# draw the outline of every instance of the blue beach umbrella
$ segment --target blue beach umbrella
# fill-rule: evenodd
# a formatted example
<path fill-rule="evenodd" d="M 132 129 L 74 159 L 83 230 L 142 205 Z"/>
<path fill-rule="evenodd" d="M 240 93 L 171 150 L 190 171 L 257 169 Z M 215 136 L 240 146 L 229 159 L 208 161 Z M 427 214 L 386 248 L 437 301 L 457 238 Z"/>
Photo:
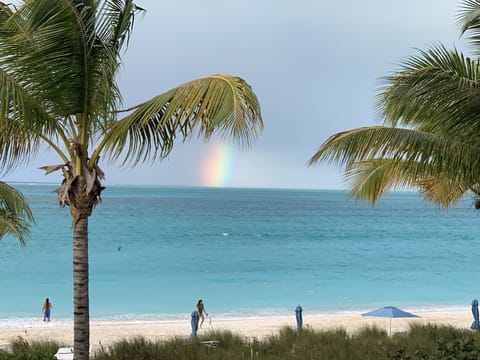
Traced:
<path fill-rule="evenodd" d="M 391 334 L 391 319 L 394 318 L 399 318 L 420 317 L 416 315 L 405 311 L 404 311 L 392 306 L 387 306 L 373 311 L 361 314 L 363 316 L 385 317 L 386 317 L 390 318 L 390 336 Z"/>
<path fill-rule="evenodd" d="M 196 310 L 191 313 L 191 324 L 192 332 L 190 338 L 192 340 L 196 338 L 198 329 L 198 326 L 199 314 Z"/>
<path fill-rule="evenodd" d="M 295 310 L 297 326 L 297 334 L 301 333 L 303 322 L 302 310 L 303 312 L 302 306 L 298 305 Z"/>
<path fill-rule="evenodd" d="M 479 321 L 479 317 L 478 300 L 474 298 L 471 304 L 472 306 L 472 312 L 474 320 L 471 326 L 471 329 L 474 330 L 480 331 Z"/>

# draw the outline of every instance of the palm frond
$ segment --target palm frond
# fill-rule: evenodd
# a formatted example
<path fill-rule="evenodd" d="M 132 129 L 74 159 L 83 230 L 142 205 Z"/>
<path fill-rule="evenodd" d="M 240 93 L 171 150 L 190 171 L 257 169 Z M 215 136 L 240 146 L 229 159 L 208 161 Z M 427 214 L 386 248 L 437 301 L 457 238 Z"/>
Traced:
<path fill-rule="evenodd" d="M 37 154 L 41 142 L 46 141 L 58 152 L 61 157 L 65 157 L 53 142 L 56 137 L 62 137 L 66 147 L 68 144 L 68 140 L 64 135 L 64 120 L 55 118 L 48 113 L 43 107 L 26 89 L 19 84 L 7 73 L 0 68 L 0 168 L 8 172 L 12 167 L 18 167 L 30 161 Z"/>
<path fill-rule="evenodd" d="M 395 171 L 401 171 L 403 164 L 407 162 L 412 165 L 410 172 L 415 166 L 416 172 L 411 175 L 417 178 L 421 178 L 427 174 L 431 175 L 464 171 L 465 175 L 464 181 L 471 184 L 476 183 L 480 177 L 480 155 L 476 146 L 471 146 L 460 141 L 456 142 L 449 138 L 445 138 L 411 129 L 396 128 L 377 126 L 350 130 L 336 134 L 327 139 L 307 163 L 312 165 L 320 161 L 327 161 L 342 166 L 347 169 L 357 162 L 379 159 L 390 159 L 398 165 Z"/>
<path fill-rule="evenodd" d="M 183 84 L 136 107 L 132 113 L 121 120 L 110 130 L 104 141 L 95 152 L 90 161 L 95 161 L 97 155 L 104 146 L 113 159 L 125 155 L 124 163 L 130 163 L 134 164 L 151 159 L 167 157 L 172 148 L 174 139 L 179 135 L 186 141 L 196 130 L 199 136 L 208 140 L 215 131 L 224 137 L 229 136 L 244 146 L 249 146 L 252 141 L 263 127 L 259 104 L 256 96 L 249 85 L 243 79 L 227 75 L 213 75 Z"/>
<path fill-rule="evenodd" d="M 417 181 L 416 185 L 419 189 L 420 194 L 427 200 L 440 204 L 444 207 L 447 207 L 458 202 L 464 195 L 470 191 L 470 185 L 463 182 L 461 178 L 457 177 L 451 177 L 450 174 L 437 174 L 434 176 L 429 176 Z"/>
<path fill-rule="evenodd" d="M 399 168 L 392 159 L 373 159 L 371 160 L 361 161 L 351 164 L 345 171 L 345 180 L 351 196 L 355 197 L 358 200 L 367 200 L 374 203 L 384 194 L 390 190 L 408 187 L 413 180 L 395 170 Z"/>
<path fill-rule="evenodd" d="M 460 9 L 457 16 L 457 22 L 460 27 L 460 31 L 461 35 L 468 33 L 467 39 L 469 40 L 476 50 L 476 54 L 479 55 L 480 53 L 480 1 L 476 0 L 463 0 L 460 6 Z"/>
<path fill-rule="evenodd" d="M 435 177 L 428 174 L 428 168 L 410 161 L 397 160 L 383 158 L 357 162 L 351 165 L 345 172 L 345 178 L 350 194 L 358 200 L 367 200 L 374 203 L 387 192 L 391 190 L 419 188 L 421 193 L 425 198 L 446 208 L 460 199 L 464 194 L 470 190 L 470 185 L 465 183 L 461 177 L 457 174 L 449 173 L 435 173 Z"/>
<path fill-rule="evenodd" d="M 455 136 L 472 134 L 480 132 L 480 89 L 479 85 L 480 73 L 480 65 L 478 61 L 466 58 L 455 50 L 450 52 L 442 46 L 425 52 L 421 51 L 420 55 L 411 57 L 404 61 L 402 68 L 397 74 L 383 78 L 387 87 L 378 97 L 378 108 L 386 123 L 394 126 L 399 125 L 409 126 L 423 131 L 441 135 Z"/>
<path fill-rule="evenodd" d="M 0 208 L 0 239 L 7 235 L 12 235 L 18 238 L 21 245 L 25 245 L 25 241 L 26 237 L 30 234 L 28 224 L 21 219 L 14 217 L 9 213 Z"/>
<path fill-rule="evenodd" d="M 44 108 L 42 103 L 31 94 L 27 89 L 8 73 L 4 69 L 0 68 L 0 122 L 7 121 L 13 121 L 20 122 L 33 133 L 50 135 L 56 131 L 58 124 L 58 120 L 54 117 Z"/>
<path fill-rule="evenodd" d="M 1 24 L 0 35 L 0 49 L 1 67 L 7 72 L 36 99 L 50 113 L 59 116 L 66 116 L 84 111 L 84 95 L 88 89 L 85 70 L 88 68 L 86 58 L 92 31 L 87 31 L 87 26 L 93 26 L 94 18 L 91 11 L 86 7 L 67 0 L 57 1 L 47 0 L 25 1 L 20 8 L 10 16 L 8 20 Z"/>
<path fill-rule="evenodd" d="M 63 143 L 68 147 L 73 139 L 81 141 L 84 146 L 97 142 L 96 136 L 101 135 L 106 125 L 115 118 L 114 113 L 121 100 L 120 92 L 115 80 L 120 62 L 118 44 L 124 40 L 101 39 L 97 33 L 96 25 L 97 18 L 96 14 L 98 2 L 94 1 L 51 0 L 25 1 L 16 12 L 5 6 L 0 6 L 0 17 L 4 19 L 0 24 L 0 113 L 5 119 L 25 122 L 25 129 L 30 128 L 34 135 L 43 134 L 45 139 L 51 138 L 60 133 Z M 117 36 L 124 39 L 129 30 L 125 28 L 125 19 L 111 25 L 118 31 Z M 82 134 L 75 134 L 74 128 L 67 123 L 72 117 L 76 117 L 76 122 L 82 130 Z M 125 1 L 127 11 L 123 18 L 128 18 L 131 1 Z M 22 152 L 18 151 L 10 151 L 9 161 Z M 16 144 L 5 140 L 3 148 Z M 61 134 L 67 127 L 71 133 L 67 136 Z M 121 1 L 106 1 L 107 4 L 125 3 Z M 14 160 L 8 165 L 17 164 Z M 112 14 L 108 20 L 114 19 Z"/>
<path fill-rule="evenodd" d="M 95 118 L 101 120 L 101 125 L 105 126 L 115 118 L 116 109 L 122 104 L 122 98 L 116 80 L 117 74 L 121 63 L 120 52 L 123 46 L 127 44 L 133 28 L 136 13 L 141 10 L 132 0 L 109 0 L 102 2 L 102 5 L 97 12 L 95 30 L 96 35 L 94 48 L 91 49 L 89 56 L 94 63 L 91 69 L 90 77 L 89 81 L 93 84 L 92 89 L 92 112 Z"/>
<path fill-rule="evenodd" d="M 139 7 L 131 0 L 107 0 L 103 2 L 97 14 L 96 33 L 99 39 L 104 43 L 109 44 L 109 48 L 117 49 L 121 49 L 125 43 L 128 43 L 134 23 L 135 15 L 138 11 L 146 11 Z"/>
<path fill-rule="evenodd" d="M 50 145 L 58 134 L 65 142 L 69 140 L 63 134 L 63 123 L 66 119 L 58 114 L 59 109 L 68 107 L 71 103 L 61 97 L 68 96 L 68 89 L 64 91 L 60 84 L 61 80 L 62 68 L 72 68 L 74 62 L 72 56 L 67 55 L 65 49 L 69 47 L 59 40 L 63 32 L 71 33 L 65 29 L 67 16 L 76 5 L 70 1 L 56 2 L 59 4 L 52 4 L 46 0 L 26 2 L 18 9 L 0 3 L 0 149 L 0 166 L 7 171 L 14 166 L 19 166 L 27 162 L 36 155 L 41 139 L 50 139 Z M 59 6 L 62 10 L 56 19 L 55 13 Z M 71 79 L 63 81 L 68 85 L 72 83 Z M 55 39 L 59 41 L 59 47 L 55 43 Z M 56 29 L 57 24 L 64 26 Z M 63 40 L 70 40 L 69 35 Z M 78 93 L 74 91 L 76 98 Z"/>
<path fill-rule="evenodd" d="M 23 128 L 22 123 L 18 123 L 7 119 L 0 122 L 0 167 L 1 171 L 8 171 L 15 167 L 19 167 L 30 161 L 38 152 L 40 144 L 40 138 L 33 133 L 27 128 Z"/>
<path fill-rule="evenodd" d="M 34 221 L 32 213 L 27 203 L 22 194 L 9 185 L 3 182 L 0 182 L 0 238 L 7 234 L 11 234 L 17 237 L 22 245 L 25 243 L 25 238 L 29 233 L 29 226 Z"/>

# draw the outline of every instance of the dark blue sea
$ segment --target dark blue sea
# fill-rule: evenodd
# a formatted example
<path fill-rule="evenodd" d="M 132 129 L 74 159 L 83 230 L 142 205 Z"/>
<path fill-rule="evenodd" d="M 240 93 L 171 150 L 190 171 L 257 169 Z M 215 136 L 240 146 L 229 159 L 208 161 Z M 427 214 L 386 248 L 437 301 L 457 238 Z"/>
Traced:
<path fill-rule="evenodd" d="M 90 221 L 90 295 L 91 317 L 97 319 L 186 319 L 194 308 L 197 300 L 203 298 L 207 312 L 216 317 L 251 317 L 288 314 L 300 303 L 305 312 L 315 313 L 356 311 L 390 305 L 413 309 L 451 309 L 468 307 L 473 297 L 480 297 L 480 215 L 472 206 L 472 199 L 466 198 L 455 207 L 446 211 L 424 201 L 414 192 L 391 193 L 374 205 L 351 200 L 344 191 L 263 189 L 108 186 L 103 195 L 103 202 L 96 207 Z M 0 240 L 0 319 L 12 322 L 41 317 L 42 301 L 48 296 L 53 303 L 52 318 L 72 319 L 72 236 L 69 209 L 58 207 L 54 184 L 14 184 L 30 202 L 36 222 L 24 248 L 13 237 Z"/>

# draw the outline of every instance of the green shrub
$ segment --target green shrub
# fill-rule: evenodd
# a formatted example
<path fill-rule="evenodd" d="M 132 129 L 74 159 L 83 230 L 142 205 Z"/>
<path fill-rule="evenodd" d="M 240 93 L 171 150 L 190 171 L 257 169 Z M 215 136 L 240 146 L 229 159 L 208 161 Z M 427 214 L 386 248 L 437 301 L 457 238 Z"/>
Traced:
<path fill-rule="evenodd" d="M 475 338 L 471 337 L 463 338 L 456 338 L 447 340 L 441 339 L 438 340 L 438 347 L 436 359 L 443 360 L 455 359 L 456 360 L 475 360 L 480 359 L 480 340 L 478 336 Z"/>

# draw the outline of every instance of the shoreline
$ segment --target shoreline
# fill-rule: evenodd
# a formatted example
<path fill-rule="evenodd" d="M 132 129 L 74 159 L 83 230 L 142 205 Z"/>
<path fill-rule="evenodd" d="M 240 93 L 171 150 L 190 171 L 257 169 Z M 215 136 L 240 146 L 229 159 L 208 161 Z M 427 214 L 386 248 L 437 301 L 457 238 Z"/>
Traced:
<path fill-rule="evenodd" d="M 90 315 L 91 322 L 132 323 L 139 323 L 174 322 L 190 320 L 190 312 L 182 313 L 164 313 L 160 314 L 152 313 L 136 313 L 117 315 L 95 316 Z M 287 310 L 281 310 L 275 309 L 256 312 L 246 312 L 234 313 L 230 312 L 220 313 L 213 313 L 209 311 L 210 315 L 217 320 L 249 320 L 295 316 L 296 305 Z M 462 304 L 450 304 L 432 305 L 422 304 L 412 305 L 392 304 L 405 311 L 416 313 L 444 313 L 470 311 L 471 307 L 469 301 Z M 373 305 L 347 309 L 343 308 L 333 309 L 313 309 L 304 307 L 303 314 L 310 316 L 340 316 L 357 315 L 385 306 L 383 305 Z M 13 315 L 5 317 L 0 316 L 0 329 L 7 327 L 15 328 L 25 326 L 31 327 L 42 326 L 42 318 L 39 316 L 33 316 L 23 315 L 17 316 Z M 70 322 L 74 319 L 71 316 L 63 317 L 54 312 L 52 318 L 52 323 L 59 323 Z"/>
<path fill-rule="evenodd" d="M 402 318 L 362 317 L 360 312 L 351 311 L 347 314 L 331 313 L 303 314 L 303 326 L 318 331 L 342 328 L 346 329 L 347 333 L 352 334 L 364 327 L 374 325 L 389 332 L 391 319 L 391 334 L 408 331 L 410 324 L 437 324 L 450 325 L 457 328 L 469 329 L 473 319 L 470 307 L 456 310 L 442 311 L 425 310 L 413 312 L 420 318 Z M 191 332 L 190 320 L 122 320 L 113 320 L 91 319 L 90 324 L 90 341 L 93 348 L 110 345 L 117 341 L 141 336 L 148 340 L 155 341 L 167 340 L 175 337 L 188 338 Z M 260 339 L 277 334 L 280 329 L 285 326 L 296 328 L 295 315 L 287 315 L 241 318 L 212 318 L 211 322 L 206 318 L 202 328 L 198 332 L 199 337 L 211 331 L 224 331 L 228 330 L 243 337 L 251 339 Z M 11 341 L 19 337 L 28 341 L 47 340 L 59 342 L 61 346 L 73 346 L 73 321 L 69 319 L 60 319 L 45 323 L 39 318 L 22 324 L 18 323 L 16 327 L 0 327 L 0 348 L 6 348 Z"/>

